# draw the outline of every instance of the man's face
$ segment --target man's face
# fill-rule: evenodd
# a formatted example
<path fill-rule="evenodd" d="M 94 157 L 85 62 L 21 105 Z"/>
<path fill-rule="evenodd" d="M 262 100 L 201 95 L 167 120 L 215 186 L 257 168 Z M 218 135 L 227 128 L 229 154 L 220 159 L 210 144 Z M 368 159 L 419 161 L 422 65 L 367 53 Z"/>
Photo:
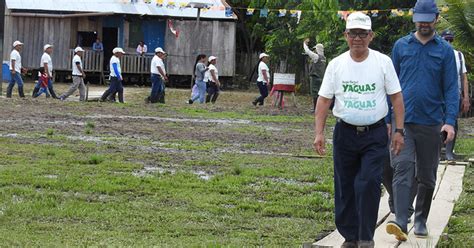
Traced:
<path fill-rule="evenodd" d="M 22 45 L 18 45 L 15 47 L 17 51 L 21 51 L 23 46 Z"/>
<path fill-rule="evenodd" d="M 418 34 L 424 37 L 429 37 L 433 35 L 435 31 L 435 25 L 437 21 L 437 19 L 436 19 L 432 22 L 416 22 L 415 24 Z"/>
<path fill-rule="evenodd" d="M 50 48 L 46 49 L 46 53 L 51 54 L 53 53 L 53 48 L 52 47 L 48 47 Z"/>
<path fill-rule="evenodd" d="M 373 38 L 373 32 L 369 30 L 359 29 L 349 29 L 351 30 L 346 30 L 345 35 L 346 40 L 351 51 L 359 52 L 367 50 L 369 45 Z"/>

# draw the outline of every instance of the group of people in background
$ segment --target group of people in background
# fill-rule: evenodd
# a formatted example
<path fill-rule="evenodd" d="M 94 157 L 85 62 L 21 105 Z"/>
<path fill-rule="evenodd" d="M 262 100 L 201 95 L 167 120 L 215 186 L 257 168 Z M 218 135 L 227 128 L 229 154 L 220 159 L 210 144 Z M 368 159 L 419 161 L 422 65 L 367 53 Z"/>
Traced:
<path fill-rule="evenodd" d="M 213 56 L 209 56 L 209 58 L 204 54 L 199 54 L 196 59 L 194 67 L 194 83 L 192 87 L 192 93 L 188 103 L 192 104 L 197 101 L 201 103 L 215 103 L 219 95 L 220 91 L 221 84 L 219 80 L 219 75 L 217 67 L 217 57 Z"/>
<path fill-rule="evenodd" d="M 387 223 L 386 232 L 400 241 L 408 240 L 408 225 L 413 214 L 414 234 L 419 238 L 427 238 L 429 234 L 427 223 L 436 182 L 441 146 L 446 144 L 446 156 L 449 160 L 454 159 L 453 147 L 457 129 L 457 119 L 460 112 L 468 111 L 470 106 L 464 56 L 450 46 L 455 36 L 450 32 L 444 32 L 441 36 L 436 33 L 435 27 L 439 17 L 439 11 L 434 0 L 417 0 L 413 10 L 413 20 L 417 30 L 398 40 L 394 45 L 391 58 L 368 47 L 374 36 L 370 17 L 361 12 L 354 12 L 347 17 L 344 35 L 350 50 L 335 58 L 328 64 L 318 93 L 315 114 L 315 132 L 314 149 L 321 155 L 326 154 L 325 124 L 330 106 L 334 103 L 333 115 L 337 118 L 333 139 L 334 179 L 335 189 L 335 217 L 336 227 L 345 240 L 341 247 L 374 247 L 374 234 L 377 221 L 382 182 L 389 195 L 389 206 L 396 219 Z M 305 45 L 305 50 L 316 65 L 321 53 L 314 56 Z"/>

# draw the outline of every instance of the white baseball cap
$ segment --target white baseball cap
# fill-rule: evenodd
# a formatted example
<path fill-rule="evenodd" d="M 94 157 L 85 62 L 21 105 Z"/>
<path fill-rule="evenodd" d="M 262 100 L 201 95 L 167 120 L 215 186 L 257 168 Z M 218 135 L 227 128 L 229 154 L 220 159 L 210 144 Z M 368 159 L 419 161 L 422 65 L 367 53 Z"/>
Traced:
<path fill-rule="evenodd" d="M 49 48 L 52 48 L 54 46 L 50 44 L 46 44 L 44 47 L 44 51 L 45 51 Z"/>
<path fill-rule="evenodd" d="M 113 54 L 118 53 L 120 53 L 125 54 L 124 50 L 122 48 L 118 47 L 117 47 L 113 49 Z"/>
<path fill-rule="evenodd" d="M 346 25 L 346 29 L 358 29 L 371 30 L 371 20 L 368 16 L 361 12 L 353 12 L 355 13 L 351 13 L 347 18 Z"/>
<path fill-rule="evenodd" d="M 155 49 L 155 53 L 161 53 L 166 54 L 166 52 L 160 47 L 159 47 Z"/>
<path fill-rule="evenodd" d="M 259 56 L 259 59 L 262 59 L 264 57 L 271 57 L 269 55 L 265 53 L 261 53 Z"/>
<path fill-rule="evenodd" d="M 80 47 L 76 47 L 74 50 L 75 53 L 80 52 L 84 52 L 84 50 Z"/>
<path fill-rule="evenodd" d="M 209 63 L 210 62 L 213 60 L 217 59 L 218 58 L 214 56 L 210 56 L 208 59 Z"/>
<path fill-rule="evenodd" d="M 17 42 L 16 40 L 13 44 L 13 47 L 15 47 L 19 45 L 22 45 L 25 44 L 21 42 L 17 40 Z"/>

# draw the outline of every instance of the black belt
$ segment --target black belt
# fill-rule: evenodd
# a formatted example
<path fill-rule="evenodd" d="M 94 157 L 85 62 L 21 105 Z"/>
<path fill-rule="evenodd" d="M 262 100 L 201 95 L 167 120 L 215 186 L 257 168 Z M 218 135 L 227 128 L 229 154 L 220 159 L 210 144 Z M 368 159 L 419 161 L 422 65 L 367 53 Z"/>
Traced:
<path fill-rule="evenodd" d="M 345 122 L 341 119 L 338 119 L 337 122 L 342 124 L 344 126 L 355 130 L 358 132 L 364 132 L 375 129 L 381 126 L 385 125 L 385 119 L 383 118 L 375 123 L 370 125 L 359 126 L 350 124 Z"/>

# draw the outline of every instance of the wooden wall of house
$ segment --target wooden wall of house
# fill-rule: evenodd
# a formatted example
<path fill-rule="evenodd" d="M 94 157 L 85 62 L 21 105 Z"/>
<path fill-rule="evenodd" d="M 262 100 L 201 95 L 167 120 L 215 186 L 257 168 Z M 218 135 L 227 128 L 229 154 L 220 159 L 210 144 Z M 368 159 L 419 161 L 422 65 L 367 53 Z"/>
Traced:
<path fill-rule="evenodd" d="M 24 43 L 22 54 L 22 66 L 28 68 L 38 68 L 40 65 L 40 60 L 43 53 L 43 46 L 46 44 L 50 44 L 54 45 L 54 52 L 52 56 L 53 64 L 55 69 L 66 69 L 71 58 L 70 52 L 71 46 L 74 42 L 71 41 L 72 37 L 71 19 L 26 17 L 18 17 L 8 16 L 8 20 L 5 24 L 5 48 L 3 56 L 3 60 L 9 60 L 9 56 L 12 49 L 13 41 L 18 40 Z"/>
<path fill-rule="evenodd" d="M 235 22 L 223 21 L 213 21 L 201 20 L 199 29 L 196 29 L 196 20 L 172 20 L 175 29 L 179 30 L 179 37 L 177 38 L 170 32 L 169 28 L 166 29 L 165 44 L 165 50 L 169 55 L 167 61 L 167 69 L 169 74 L 178 75 L 191 75 L 196 56 L 201 53 L 218 57 L 218 63 L 217 67 L 219 71 L 219 76 L 234 76 L 235 72 L 236 30 L 236 26 Z"/>

